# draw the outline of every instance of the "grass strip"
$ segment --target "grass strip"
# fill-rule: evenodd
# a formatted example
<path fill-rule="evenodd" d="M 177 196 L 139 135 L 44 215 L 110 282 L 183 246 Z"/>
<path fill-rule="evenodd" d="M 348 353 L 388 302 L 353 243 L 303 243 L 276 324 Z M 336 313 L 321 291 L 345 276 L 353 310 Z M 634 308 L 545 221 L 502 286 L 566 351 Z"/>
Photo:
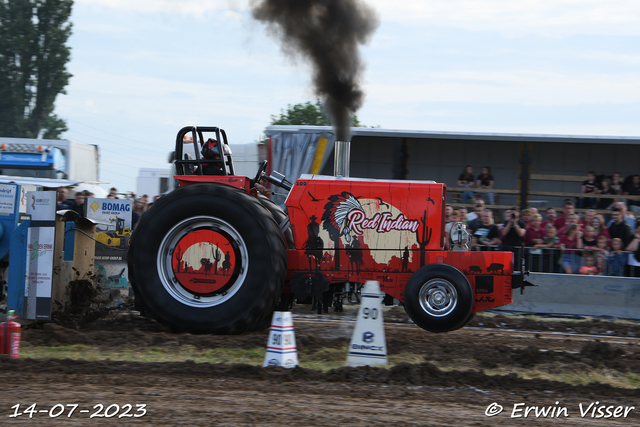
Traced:
<path fill-rule="evenodd" d="M 128 349 L 106 350 L 86 345 L 72 345 L 45 347 L 23 343 L 20 357 L 25 358 L 46 359 L 50 358 L 61 359 L 82 359 L 90 361 L 110 360 L 117 361 L 158 362 L 177 362 L 191 360 L 197 363 L 243 363 L 256 366 L 262 366 L 265 354 L 265 348 L 239 349 L 198 349 L 193 346 L 167 347 L 153 347 L 142 349 Z M 593 382 L 607 384 L 615 387 L 636 389 L 640 387 L 640 374 L 629 372 L 621 372 L 603 367 L 588 369 L 576 369 L 569 365 L 562 367 L 554 366 L 552 373 L 542 368 L 525 369 L 514 366 L 501 366 L 495 369 L 482 369 L 476 366 L 472 359 L 445 363 L 429 361 L 443 371 L 460 371 L 471 370 L 491 375 L 505 375 L 513 373 L 524 379 L 543 379 L 563 382 L 574 385 L 585 385 Z M 305 368 L 319 370 L 324 372 L 345 366 L 348 350 L 346 346 L 338 349 L 327 348 L 311 353 L 298 351 L 299 365 Z M 389 356 L 388 368 L 403 363 L 419 364 L 425 361 L 422 354 L 403 353 Z"/>

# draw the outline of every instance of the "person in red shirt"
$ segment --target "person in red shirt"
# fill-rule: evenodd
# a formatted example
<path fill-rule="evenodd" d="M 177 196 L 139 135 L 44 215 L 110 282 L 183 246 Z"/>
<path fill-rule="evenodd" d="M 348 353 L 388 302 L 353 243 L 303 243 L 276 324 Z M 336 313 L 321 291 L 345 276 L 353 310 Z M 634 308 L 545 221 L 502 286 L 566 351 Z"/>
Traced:
<path fill-rule="evenodd" d="M 597 214 L 592 220 L 590 224 L 594 229 L 595 234 L 596 238 L 604 235 L 607 239 L 607 245 L 611 245 L 611 237 L 605 225 L 604 217 L 600 214 Z"/>
<path fill-rule="evenodd" d="M 546 230 L 541 227 L 542 218 L 540 214 L 535 213 L 531 215 L 524 237 L 524 243 L 527 249 L 528 254 L 527 258 L 529 263 L 529 267 L 533 271 L 543 271 L 544 265 L 543 253 L 541 249 L 533 248 L 535 245 L 544 244 L 546 235 Z"/>
<path fill-rule="evenodd" d="M 534 214 L 531 216 L 531 220 L 526 230 L 524 240 L 525 246 L 530 247 L 535 245 L 544 243 L 544 238 L 546 237 L 546 233 L 545 229 L 541 227 L 541 220 L 542 218 L 540 214 Z"/>
<path fill-rule="evenodd" d="M 565 233 L 560 238 L 560 243 L 564 253 L 562 260 L 562 266 L 565 273 L 569 274 L 578 273 L 581 264 L 581 258 L 580 251 L 583 247 L 582 237 L 582 233 L 579 229 L 578 224 L 571 224 Z"/>
<path fill-rule="evenodd" d="M 607 258 L 609 253 L 608 251 L 609 249 L 606 236 L 598 236 L 597 239 L 597 244 L 593 249 L 594 261 L 596 266 L 601 274 L 604 274 L 606 270 Z"/>
<path fill-rule="evenodd" d="M 581 219 L 579 215 L 579 217 L 582 221 L 583 226 L 582 227 L 583 231 L 586 226 L 591 225 L 592 220 L 595 216 L 596 215 L 596 211 L 592 209 L 588 209 L 582 216 Z"/>
<path fill-rule="evenodd" d="M 559 230 L 559 234 L 561 235 L 565 233 L 570 225 L 573 224 L 577 224 L 579 228 L 580 231 L 584 231 L 582 224 L 579 223 L 579 219 L 577 215 L 578 214 L 573 213 L 568 215 L 567 214 L 565 225 Z"/>
<path fill-rule="evenodd" d="M 559 234 L 562 234 L 560 230 L 565 226 L 566 222 L 567 216 L 574 213 L 574 207 L 575 209 L 574 203 L 570 199 L 566 199 L 563 205 L 563 215 L 557 218 L 554 224 L 555 228 L 559 230 Z M 578 224 L 582 225 L 582 221 L 578 218 Z"/>
<path fill-rule="evenodd" d="M 545 212 L 545 220 L 541 225 L 545 230 L 549 225 L 553 227 L 557 218 L 557 213 L 554 207 L 548 207 Z"/>

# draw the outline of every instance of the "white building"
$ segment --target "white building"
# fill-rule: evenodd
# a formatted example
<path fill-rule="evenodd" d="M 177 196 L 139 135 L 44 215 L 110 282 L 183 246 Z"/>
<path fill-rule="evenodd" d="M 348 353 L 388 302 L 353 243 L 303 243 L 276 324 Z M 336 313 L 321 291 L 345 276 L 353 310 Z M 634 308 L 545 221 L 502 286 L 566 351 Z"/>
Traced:
<path fill-rule="evenodd" d="M 139 197 L 145 194 L 149 196 L 149 200 L 152 201 L 156 195 L 160 195 L 169 191 L 170 181 L 172 178 L 172 170 L 169 168 L 164 169 L 156 168 L 141 168 L 139 171 L 139 175 L 137 179 L 136 196 Z"/>

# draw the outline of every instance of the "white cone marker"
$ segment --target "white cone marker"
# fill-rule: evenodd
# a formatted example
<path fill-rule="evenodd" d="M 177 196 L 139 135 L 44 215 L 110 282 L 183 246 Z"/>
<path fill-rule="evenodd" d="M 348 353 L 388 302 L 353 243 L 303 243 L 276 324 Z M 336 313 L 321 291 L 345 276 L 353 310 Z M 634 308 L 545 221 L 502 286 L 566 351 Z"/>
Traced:
<path fill-rule="evenodd" d="M 375 281 L 367 281 L 364 286 L 361 295 L 362 301 L 359 309 L 355 328 L 353 334 L 346 363 L 347 366 L 384 365 L 388 364 L 386 345 L 381 304 L 382 296 L 380 293 L 379 282 Z"/>
<path fill-rule="evenodd" d="M 292 368 L 298 365 L 298 360 L 296 344 L 291 312 L 279 312 L 275 311 L 273 315 L 271 328 L 265 356 L 264 367 L 271 366 L 281 366 L 287 368 Z"/>

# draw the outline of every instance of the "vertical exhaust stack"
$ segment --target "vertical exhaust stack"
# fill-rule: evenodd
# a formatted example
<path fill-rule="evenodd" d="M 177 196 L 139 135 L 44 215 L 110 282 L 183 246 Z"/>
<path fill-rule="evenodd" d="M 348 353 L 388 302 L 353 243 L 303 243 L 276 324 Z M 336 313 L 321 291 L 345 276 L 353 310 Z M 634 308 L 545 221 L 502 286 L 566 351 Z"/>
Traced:
<path fill-rule="evenodd" d="M 349 177 L 350 169 L 350 141 L 340 141 L 336 140 L 334 149 L 335 153 L 334 160 L 334 175 L 342 177 Z"/>
<path fill-rule="evenodd" d="M 358 46 L 366 44 L 378 25 L 378 19 L 375 11 L 362 0 L 252 0 L 252 14 L 255 19 L 266 24 L 269 31 L 282 41 L 285 54 L 295 57 L 300 57 L 312 65 L 312 77 L 316 95 L 320 97 L 331 115 L 332 123 L 336 133 L 334 172 L 336 176 L 349 177 L 351 117 L 362 105 L 364 93 L 359 84 L 364 68 Z"/>

